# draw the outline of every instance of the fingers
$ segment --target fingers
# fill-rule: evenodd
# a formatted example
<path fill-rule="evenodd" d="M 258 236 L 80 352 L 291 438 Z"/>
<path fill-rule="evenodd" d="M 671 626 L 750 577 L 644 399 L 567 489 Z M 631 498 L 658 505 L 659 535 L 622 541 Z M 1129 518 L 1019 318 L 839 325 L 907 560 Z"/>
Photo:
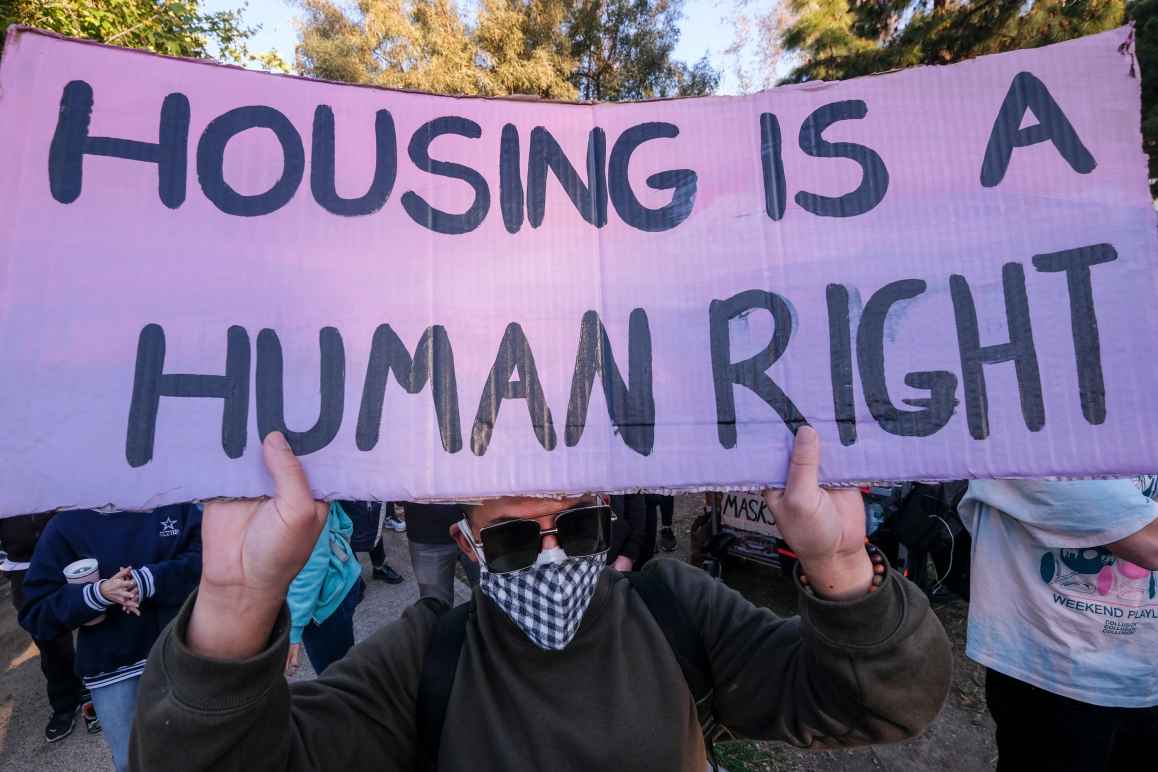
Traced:
<path fill-rule="evenodd" d="M 283 517 L 301 518 L 315 511 L 314 501 L 304 469 L 281 432 L 270 432 L 263 442 L 263 454 L 266 467 L 274 482 L 277 506 Z"/>
<path fill-rule="evenodd" d="M 788 494 L 806 495 L 818 487 L 820 456 L 820 439 L 818 433 L 810 426 L 804 425 L 797 430 L 788 469 L 786 490 Z"/>

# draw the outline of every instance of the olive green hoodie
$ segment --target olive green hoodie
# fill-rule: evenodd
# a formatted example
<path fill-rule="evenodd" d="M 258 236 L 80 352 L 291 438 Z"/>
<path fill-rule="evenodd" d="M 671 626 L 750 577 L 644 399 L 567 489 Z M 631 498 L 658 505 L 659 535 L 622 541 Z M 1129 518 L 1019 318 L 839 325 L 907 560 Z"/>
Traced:
<path fill-rule="evenodd" d="M 439 769 L 448 772 L 530 770 L 705 772 L 705 747 L 685 679 L 658 624 L 628 582 L 609 569 L 604 572 L 574 641 L 560 653 L 535 648 L 495 604 L 475 590 L 476 610 L 469 623 L 440 746 Z M 670 586 L 703 636 L 716 684 L 716 715 L 738 736 L 784 741 L 805 748 L 840 747 L 896 741 L 917 735 L 938 713 L 950 682 L 951 658 L 947 636 L 919 590 L 891 570 L 879 590 L 852 602 L 828 602 L 801 592 L 801 617 L 778 618 L 699 570 L 674 560 L 655 560 L 646 567 Z M 416 606 L 360 644 L 316 680 L 289 685 L 283 676 L 289 623 L 284 612 L 265 651 L 245 661 L 212 661 L 193 654 L 184 643 L 192 600 L 155 645 L 141 681 L 131 763 L 136 770 L 341 770 L 419 770 L 415 707 L 420 670 L 437 617 L 426 607 Z"/>

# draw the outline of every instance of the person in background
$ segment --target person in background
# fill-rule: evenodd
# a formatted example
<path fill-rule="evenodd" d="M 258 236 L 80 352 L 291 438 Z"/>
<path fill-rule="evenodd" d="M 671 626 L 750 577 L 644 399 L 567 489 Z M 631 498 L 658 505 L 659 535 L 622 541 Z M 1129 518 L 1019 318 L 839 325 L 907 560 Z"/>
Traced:
<path fill-rule="evenodd" d="M 329 507 L 325 525 L 318 537 L 308 559 L 289 586 L 286 600 L 291 616 L 290 646 L 285 665 L 287 675 L 296 672 L 303 643 L 314 672 L 320 675 L 334 662 L 344 657 L 354 643 L 353 619 L 356 608 L 364 596 L 365 584 L 361 577 L 361 566 L 350 544 L 353 524 L 341 506 L 335 501 Z"/>
<path fill-rule="evenodd" d="M 481 577 L 468 615 L 419 603 L 361 643 L 317 680 L 287 685 L 281 670 L 289 643 L 284 594 L 327 520 L 325 506 L 314 501 L 305 471 L 280 432 L 268 434 L 262 452 L 277 493 L 270 500 L 213 501 L 205 514 L 213 523 L 202 586 L 153 650 L 145 675 L 132 756 L 134 770 L 168 769 L 178 747 L 183 770 L 244 769 L 248 772 L 372 768 L 386 772 L 432 768 L 443 772 L 637 770 L 704 772 L 709 751 L 691 691 L 674 651 L 656 656 L 666 634 L 633 582 L 604 565 L 612 513 L 587 497 L 563 499 L 505 497 L 473 505 L 453 533 L 461 550 L 480 565 Z M 739 735 L 818 749 L 897 741 L 919 734 L 937 715 L 950 686 L 952 655 L 948 639 L 923 594 L 866 544 L 864 506 L 859 491 L 819 488 L 820 438 L 807 424 L 798 430 L 785 490 L 765 492 L 784 538 L 798 556 L 799 618 L 781 618 L 681 560 L 653 560 L 641 574 L 650 587 L 660 589 L 698 638 L 712 683 L 710 706 L 714 720 Z M 423 685 L 455 676 L 438 717 L 423 711 Z M 457 646 L 457 667 L 422 676 L 429 650 Z M 442 619 L 465 623 L 459 643 L 439 634 Z"/>
<path fill-rule="evenodd" d="M 40 667 L 46 681 L 47 697 L 52 713 L 45 730 L 45 738 L 50 743 L 62 740 L 73 731 L 77 712 L 91 697 L 74 670 L 75 653 L 72 632 L 67 630 L 52 638 L 43 640 L 34 637 L 33 642 L 39 652 Z M 0 563 L 0 571 L 5 574 L 10 585 L 10 599 L 18 616 L 25 604 L 24 581 L 38 539 L 55 512 L 38 514 L 29 514 L 0 519 L 0 546 L 7 554 L 6 559 Z M 94 713 L 91 719 L 85 718 L 91 734 L 101 730 Z"/>
<path fill-rule="evenodd" d="M 647 505 L 647 496 L 643 494 L 611 495 L 610 506 L 617 516 L 612 525 L 611 535 L 607 557 L 607 564 L 616 570 L 621 572 L 641 570 L 643 566 L 654 554 L 657 521 L 654 510 Z"/>
<path fill-rule="evenodd" d="M 407 531 L 407 522 L 398 513 L 394 502 L 387 502 L 383 504 L 383 508 L 385 515 L 383 523 L 384 527 L 397 533 L 402 533 Z"/>
<path fill-rule="evenodd" d="M 1134 770 L 1154 756 L 1154 741 L 1158 736 L 1158 573 L 1158 506 L 1131 480 L 1078 481 L 971 481 L 958 509 L 974 540 L 966 654 L 987 668 L 986 698 L 997 727 L 998 772 L 1021 770 Z"/>
<path fill-rule="evenodd" d="M 460 564 L 472 589 L 478 582 L 479 576 L 478 566 L 461 552 L 451 535 L 451 526 L 461 520 L 465 510 L 458 504 L 426 504 L 407 502 L 405 506 L 407 521 L 407 532 L 413 569 L 419 588 L 420 598 L 434 598 L 449 607 L 453 605 L 453 597 L 455 566 Z"/>
<path fill-rule="evenodd" d="M 38 640 L 53 640 L 77 630 L 75 670 L 89 690 L 117 771 L 128 769 L 128 747 L 135 714 L 139 680 L 149 650 L 198 583 L 201 575 L 201 508 L 194 504 L 179 504 L 144 512 L 76 510 L 60 512 L 48 522 L 37 544 L 24 581 L 25 603 L 19 615 L 20 624 Z M 75 585 L 65 580 L 64 568 L 81 559 L 96 559 L 100 580 Z"/>
<path fill-rule="evenodd" d="M 393 508 L 393 503 L 361 502 L 344 500 L 337 502 L 351 520 L 353 530 L 350 539 L 350 544 L 355 553 L 368 553 L 371 562 L 373 579 L 391 584 L 398 584 L 404 581 L 403 577 L 386 562 L 384 544 L 382 538 L 382 529 L 386 511 Z"/>
<path fill-rule="evenodd" d="M 673 528 L 674 506 L 674 497 L 669 495 L 646 494 L 646 504 L 649 512 L 654 512 L 657 508 L 660 512 L 659 549 L 665 552 L 674 552 L 678 544 Z"/>

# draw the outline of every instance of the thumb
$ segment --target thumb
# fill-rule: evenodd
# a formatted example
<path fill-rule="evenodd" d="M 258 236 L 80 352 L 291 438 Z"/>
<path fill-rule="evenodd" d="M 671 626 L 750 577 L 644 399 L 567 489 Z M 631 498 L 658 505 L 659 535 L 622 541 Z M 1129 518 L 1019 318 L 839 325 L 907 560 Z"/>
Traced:
<path fill-rule="evenodd" d="M 786 493 L 805 493 L 818 487 L 820 456 L 820 438 L 815 429 L 808 425 L 804 425 L 797 430 L 787 473 Z"/>
<path fill-rule="evenodd" d="M 301 464 L 281 432 L 274 431 L 267 435 L 262 444 L 264 461 L 267 469 L 274 482 L 276 503 L 283 516 L 291 516 L 303 517 L 314 512 L 314 501 L 306 474 Z"/>

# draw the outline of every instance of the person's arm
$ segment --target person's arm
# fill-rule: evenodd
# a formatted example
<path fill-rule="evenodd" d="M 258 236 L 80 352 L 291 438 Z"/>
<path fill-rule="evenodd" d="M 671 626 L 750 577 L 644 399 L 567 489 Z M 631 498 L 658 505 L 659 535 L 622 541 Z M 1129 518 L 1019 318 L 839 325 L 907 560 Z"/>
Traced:
<path fill-rule="evenodd" d="M 801 617 L 784 620 L 747 602 L 742 596 L 701 573 L 657 562 L 654 571 L 663 571 L 699 627 L 711 662 L 717 717 L 728 728 L 743 736 L 784 741 L 800 747 L 848 746 L 894 741 L 917 735 L 936 715 L 947 693 L 952 669 L 948 639 L 921 592 L 886 566 L 877 574 L 866 550 L 863 499 L 855 489 L 826 490 L 819 487 L 820 443 L 816 431 L 806 425 L 797 431 L 784 489 L 764 492 L 783 536 L 798 558 L 797 581 L 807 573 L 809 590 L 800 592 Z"/>
<path fill-rule="evenodd" d="M 67 583 L 62 572 L 65 566 L 77 558 L 64 535 L 60 533 L 59 520 L 53 520 L 48 525 L 38 541 L 24 581 L 25 604 L 19 614 L 19 622 L 35 640 L 51 640 L 96 618 L 107 611 L 112 603 L 99 593 L 98 583 L 72 584 Z"/>
<path fill-rule="evenodd" d="M 984 505 L 1015 521 L 1044 548 L 1085 549 L 1104 546 L 1118 557 L 1151 570 L 1158 570 L 1158 503 L 1142 493 L 1133 481 L 1124 479 L 1108 480 L 986 480 L 972 481 L 960 507 L 964 522 L 969 523 L 976 518 Z"/>
<path fill-rule="evenodd" d="M 243 659 L 224 661 L 197 655 L 187 643 L 195 595 L 152 648 L 138 691 L 137 717 L 130 749 L 130 768 L 136 771 L 173 768 L 175 747 L 181 749 L 180 769 L 191 771 L 201 770 L 249 772 L 368 768 L 400 772 L 417 769 L 416 698 L 422 660 L 437 617 L 419 604 L 354 648 L 317 679 L 288 685 L 282 673 L 288 646 L 289 616 L 283 609 L 263 649 Z"/>
<path fill-rule="evenodd" d="M 217 501 L 207 504 L 202 517 L 203 565 L 200 587 L 154 646 L 142 677 L 129 764 L 135 770 L 171 767 L 175 747 L 182 753 L 182 769 L 271 770 L 364 767 L 368 757 L 382 770 L 415 768 L 414 704 L 421 659 L 434 619 L 430 611 L 414 610 L 358 646 L 317 681 L 290 687 L 283 676 L 290 624 L 285 604 L 286 590 L 311 553 L 327 520 L 328 506 L 313 500 L 304 470 L 280 432 L 271 432 L 263 442 L 263 457 L 277 493 L 269 500 Z"/>
<path fill-rule="evenodd" d="M 952 666 L 950 645 L 941 626 L 920 590 L 891 570 L 877 590 L 852 601 L 829 601 L 800 592 L 800 617 L 780 618 L 767 609 L 757 608 L 738 593 L 700 571 L 691 570 L 673 561 L 651 561 L 643 571 L 659 571 L 685 605 L 689 618 L 698 621 L 711 664 L 717 717 L 727 728 L 742 737 L 786 742 L 801 748 L 846 747 L 899 741 L 919 734 L 936 716 L 948 692 Z"/>
<path fill-rule="evenodd" d="M 1155 519 L 1143 528 L 1124 538 L 1106 545 L 1114 555 L 1151 571 L 1158 571 L 1158 519 Z"/>
<path fill-rule="evenodd" d="M 169 606 L 181 605 L 196 587 L 200 579 L 202 562 L 201 517 L 198 507 L 194 504 L 186 504 L 183 522 L 185 546 L 178 555 L 168 560 L 133 567 L 132 574 L 138 588 L 141 603 L 151 600 Z"/>
<path fill-rule="evenodd" d="M 291 644 L 301 644 L 304 629 L 310 622 L 329 568 L 329 546 L 328 529 L 323 529 L 316 542 L 308 560 L 290 584 L 286 599 L 291 622 L 289 638 Z"/>
<path fill-rule="evenodd" d="M 639 494 L 624 496 L 623 516 L 626 521 L 627 533 L 616 559 L 627 559 L 631 564 L 620 570 L 630 570 L 633 564 L 637 563 L 643 553 L 647 534 L 647 511 L 644 494 Z"/>

